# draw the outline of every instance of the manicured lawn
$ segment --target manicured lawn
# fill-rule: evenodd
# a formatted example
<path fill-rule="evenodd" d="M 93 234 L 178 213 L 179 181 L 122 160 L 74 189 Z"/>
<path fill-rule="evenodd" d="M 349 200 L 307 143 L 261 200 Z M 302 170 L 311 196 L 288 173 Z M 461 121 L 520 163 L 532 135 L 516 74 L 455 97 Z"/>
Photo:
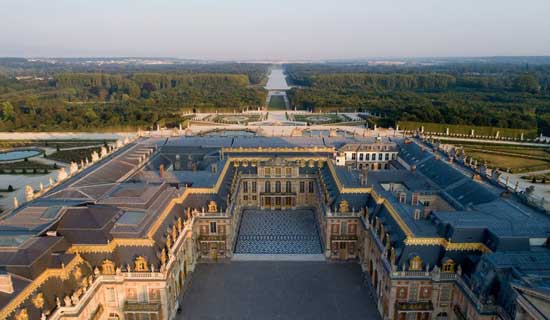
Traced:
<path fill-rule="evenodd" d="M 481 151 L 467 151 L 466 154 L 473 157 L 479 161 L 487 161 L 487 163 L 490 167 L 494 167 L 502 169 L 510 169 L 513 173 L 525 172 L 548 169 L 550 168 L 550 162 L 541 160 L 535 159 L 524 158 L 519 156 L 512 156 L 495 154 L 485 153 Z"/>
<path fill-rule="evenodd" d="M 472 129 L 474 129 L 474 134 L 478 136 L 495 136 L 498 130 L 500 137 L 520 138 L 522 132 L 524 134 L 524 138 L 535 138 L 537 135 L 537 129 L 521 129 L 501 128 L 480 126 L 464 125 L 457 125 L 434 123 L 427 123 L 408 121 L 400 121 L 399 123 L 400 129 L 407 130 L 418 130 L 424 125 L 424 132 L 434 132 L 445 133 L 448 127 L 451 134 L 457 134 L 470 135 Z"/>
<path fill-rule="evenodd" d="M 295 120 L 298 121 L 306 122 L 309 124 L 317 124 L 334 123 L 341 122 L 345 120 L 343 116 L 335 114 L 296 114 L 298 115 L 294 115 Z"/>

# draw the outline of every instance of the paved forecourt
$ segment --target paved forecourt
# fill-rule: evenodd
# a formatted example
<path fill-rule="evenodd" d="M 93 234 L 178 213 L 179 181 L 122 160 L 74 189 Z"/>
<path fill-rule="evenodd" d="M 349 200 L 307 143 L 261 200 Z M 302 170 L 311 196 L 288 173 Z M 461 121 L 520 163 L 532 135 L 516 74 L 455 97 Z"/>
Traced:
<path fill-rule="evenodd" d="M 233 261 L 225 263 L 199 264 L 192 276 L 190 285 L 184 293 L 180 304 L 182 311 L 176 319 L 196 320 L 225 319 L 245 320 L 250 319 L 259 320 L 283 319 L 324 320 L 380 319 L 373 299 L 363 281 L 361 269 L 357 263 L 305 262 L 272 261 L 266 262 L 240 262 Z"/>

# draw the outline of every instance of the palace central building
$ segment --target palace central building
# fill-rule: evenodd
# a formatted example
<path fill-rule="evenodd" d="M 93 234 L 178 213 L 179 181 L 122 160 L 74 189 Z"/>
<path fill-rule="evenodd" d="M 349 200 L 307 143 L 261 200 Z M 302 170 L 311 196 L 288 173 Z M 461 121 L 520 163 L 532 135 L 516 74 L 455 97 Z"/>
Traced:
<path fill-rule="evenodd" d="M 312 137 L 204 136 L 143 137 L 118 148 L 95 164 L 80 171 L 3 216 L 0 222 L 0 319 L 155 319 L 173 319 L 177 317 L 178 300 L 198 263 L 285 257 L 289 259 L 323 261 L 350 261 L 359 263 L 373 291 L 377 311 L 383 319 L 543 319 L 548 316 L 550 285 L 550 216 L 524 205 L 519 196 L 471 173 L 421 142 L 401 137 L 372 138 L 352 136 Z"/>

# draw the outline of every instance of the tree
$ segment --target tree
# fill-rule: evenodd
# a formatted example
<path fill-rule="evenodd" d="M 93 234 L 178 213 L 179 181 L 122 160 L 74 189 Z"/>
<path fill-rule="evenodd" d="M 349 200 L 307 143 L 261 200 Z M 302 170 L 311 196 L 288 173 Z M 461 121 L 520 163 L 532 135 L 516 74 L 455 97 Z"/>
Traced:
<path fill-rule="evenodd" d="M 537 79 L 534 75 L 529 73 L 525 73 L 517 77 L 514 81 L 514 88 L 516 91 L 534 93 L 538 93 L 540 90 L 540 85 Z"/>
<path fill-rule="evenodd" d="M 14 121 L 16 116 L 16 114 L 14 108 L 10 102 L 3 102 L 0 106 L 0 118 L 4 121 Z"/>

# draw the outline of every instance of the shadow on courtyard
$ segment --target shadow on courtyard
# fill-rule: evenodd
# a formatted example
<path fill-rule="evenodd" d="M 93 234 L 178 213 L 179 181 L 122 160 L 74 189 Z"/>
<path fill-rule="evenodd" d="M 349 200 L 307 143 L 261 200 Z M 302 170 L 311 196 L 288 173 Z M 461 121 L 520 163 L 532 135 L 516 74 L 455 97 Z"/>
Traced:
<path fill-rule="evenodd" d="M 199 264 L 192 277 L 190 286 L 181 299 L 182 312 L 176 319 L 196 320 L 221 319 L 269 319 L 379 319 L 373 299 L 364 283 L 359 265 L 354 263 L 296 262 L 271 261 L 267 262 L 234 262 L 211 264 Z"/>

